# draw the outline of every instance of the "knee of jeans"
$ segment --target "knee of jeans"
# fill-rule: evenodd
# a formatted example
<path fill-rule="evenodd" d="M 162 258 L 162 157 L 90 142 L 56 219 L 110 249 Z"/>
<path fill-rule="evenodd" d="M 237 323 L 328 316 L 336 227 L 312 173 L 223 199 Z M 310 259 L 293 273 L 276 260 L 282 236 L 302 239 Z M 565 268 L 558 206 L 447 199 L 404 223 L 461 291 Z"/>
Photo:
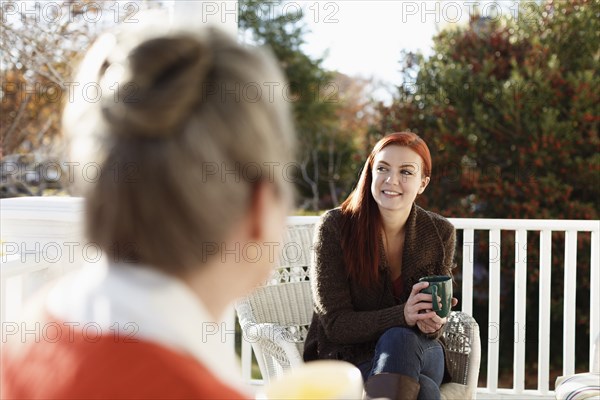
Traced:
<path fill-rule="evenodd" d="M 396 349 L 415 349 L 419 347 L 419 339 L 416 333 L 412 329 L 403 327 L 394 327 L 385 331 L 379 339 L 379 343 L 384 345 L 388 345 Z"/>

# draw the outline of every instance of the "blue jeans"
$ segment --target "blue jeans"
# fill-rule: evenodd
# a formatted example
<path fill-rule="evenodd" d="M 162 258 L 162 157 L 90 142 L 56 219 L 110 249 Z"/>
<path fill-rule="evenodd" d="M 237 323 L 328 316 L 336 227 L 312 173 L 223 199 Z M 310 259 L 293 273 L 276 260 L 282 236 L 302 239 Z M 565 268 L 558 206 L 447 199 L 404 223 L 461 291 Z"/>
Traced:
<path fill-rule="evenodd" d="M 378 341 L 375 349 L 375 353 L 372 361 L 358 365 L 365 380 L 370 376 L 385 372 L 390 373 L 395 373 L 411 377 L 420 382 L 419 400 L 440 400 L 440 387 L 444 374 L 445 363 L 443 349 L 438 341 L 429 339 L 408 328 L 400 327 L 394 327 L 385 331 Z"/>

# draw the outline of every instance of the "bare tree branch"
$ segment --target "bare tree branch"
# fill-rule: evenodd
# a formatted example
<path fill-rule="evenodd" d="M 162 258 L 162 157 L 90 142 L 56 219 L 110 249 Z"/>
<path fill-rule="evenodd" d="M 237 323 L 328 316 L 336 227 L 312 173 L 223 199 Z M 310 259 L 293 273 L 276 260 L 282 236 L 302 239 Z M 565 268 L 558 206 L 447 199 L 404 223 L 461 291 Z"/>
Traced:
<path fill-rule="evenodd" d="M 32 96 L 28 94 L 26 98 L 22 101 L 17 112 L 17 114 L 6 132 L 3 136 L 3 142 L 8 144 L 9 140 L 13 134 L 17 129 L 21 120 L 25 113 L 26 109 L 31 97 Z M 13 142 L 19 142 L 18 138 Z"/>

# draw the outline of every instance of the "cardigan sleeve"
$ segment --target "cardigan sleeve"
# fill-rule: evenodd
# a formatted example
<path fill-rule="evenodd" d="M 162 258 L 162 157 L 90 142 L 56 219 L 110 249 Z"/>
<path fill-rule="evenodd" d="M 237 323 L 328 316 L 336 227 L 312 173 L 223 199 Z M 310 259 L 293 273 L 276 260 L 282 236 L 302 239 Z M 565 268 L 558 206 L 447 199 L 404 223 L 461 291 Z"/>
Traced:
<path fill-rule="evenodd" d="M 395 326 L 407 326 L 404 317 L 404 304 L 372 311 L 355 311 L 352 302 L 350 287 L 341 247 L 340 210 L 333 210 L 323 215 L 315 233 L 314 256 L 311 266 L 311 282 L 315 305 L 315 309 L 328 339 L 332 342 L 340 344 L 353 344 L 376 340 L 386 330 Z"/>

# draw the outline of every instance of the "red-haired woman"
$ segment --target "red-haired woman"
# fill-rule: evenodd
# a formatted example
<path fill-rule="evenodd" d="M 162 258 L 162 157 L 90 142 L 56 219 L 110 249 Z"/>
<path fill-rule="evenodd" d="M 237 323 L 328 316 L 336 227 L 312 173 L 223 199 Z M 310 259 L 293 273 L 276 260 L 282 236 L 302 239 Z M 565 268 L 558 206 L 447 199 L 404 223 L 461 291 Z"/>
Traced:
<path fill-rule="evenodd" d="M 366 392 L 369 397 L 439 399 L 442 380 L 450 378 L 445 371 L 444 350 L 439 340 L 446 320 L 437 316 L 432 307 L 430 295 L 420 293 L 429 283 L 418 283 L 418 278 L 429 275 L 452 275 L 455 241 L 455 228 L 445 218 L 416 206 L 414 199 L 426 189 L 430 179 L 432 166 L 430 152 L 424 141 L 414 133 L 404 132 L 387 135 L 376 144 L 366 162 L 356 187 L 340 208 L 333 209 L 322 216 L 315 238 L 315 258 L 311 269 L 315 311 L 306 342 L 304 357 L 306 361 L 317 359 L 340 359 L 356 364 L 366 380 Z"/>

